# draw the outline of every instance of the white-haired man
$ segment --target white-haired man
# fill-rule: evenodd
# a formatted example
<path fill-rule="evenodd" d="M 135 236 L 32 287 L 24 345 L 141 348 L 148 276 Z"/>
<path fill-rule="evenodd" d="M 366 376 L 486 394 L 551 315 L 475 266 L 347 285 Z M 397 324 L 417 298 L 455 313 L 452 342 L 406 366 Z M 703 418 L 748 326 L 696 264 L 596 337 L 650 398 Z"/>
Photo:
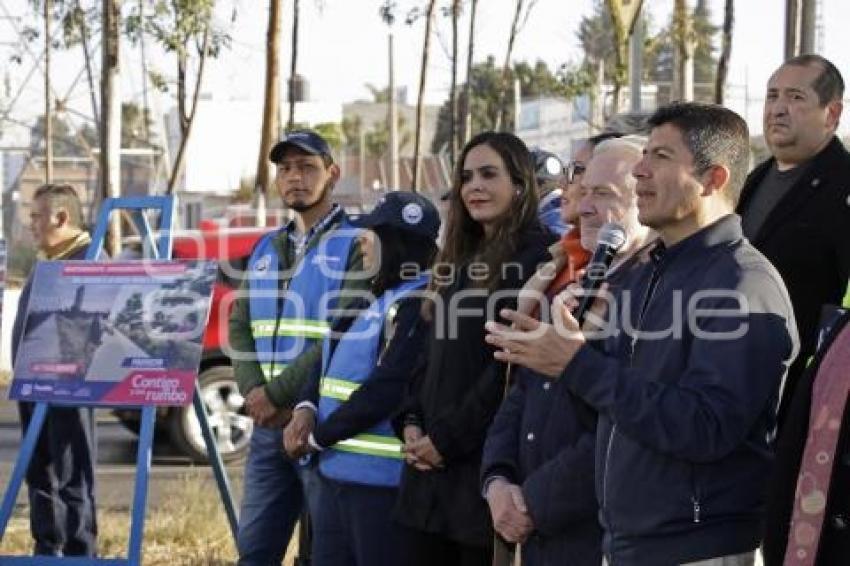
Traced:
<path fill-rule="evenodd" d="M 569 563 L 579 566 L 598 566 L 602 559 L 602 532 L 597 520 L 598 506 L 594 493 L 594 456 L 596 415 L 588 407 L 565 389 L 563 382 L 554 382 L 529 369 L 522 368 L 515 374 L 515 383 L 491 426 L 485 446 L 482 467 L 482 481 L 496 531 L 507 541 L 524 543 L 522 562 L 528 566 Z M 628 240 L 616 259 L 618 271 L 626 272 L 637 251 L 645 247 L 651 232 L 637 221 L 636 180 L 631 171 L 643 154 L 642 140 L 633 138 L 608 139 L 595 147 L 583 178 L 578 207 L 580 215 L 581 243 L 588 253 L 596 248 L 599 228 L 608 221 L 623 225 Z M 548 265 L 540 270 L 523 290 L 543 292 L 549 298 L 578 275 L 571 264 L 546 288 L 559 266 Z M 553 246 L 553 258 L 562 253 L 559 243 Z M 524 304 L 541 304 L 539 294 L 537 299 Z M 611 274 L 611 280 L 615 285 L 617 277 Z"/>

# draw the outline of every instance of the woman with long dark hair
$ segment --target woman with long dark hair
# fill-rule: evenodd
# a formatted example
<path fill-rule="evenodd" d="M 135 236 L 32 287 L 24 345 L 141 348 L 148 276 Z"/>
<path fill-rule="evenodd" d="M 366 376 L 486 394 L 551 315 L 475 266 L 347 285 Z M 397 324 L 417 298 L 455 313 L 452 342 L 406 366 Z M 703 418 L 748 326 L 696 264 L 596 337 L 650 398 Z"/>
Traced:
<path fill-rule="evenodd" d="M 405 527 L 405 565 L 489 565 L 492 558 L 492 524 L 478 483 L 481 454 L 486 432 L 503 396 L 507 367 L 493 360 L 493 350 L 484 342 L 484 323 L 502 308 L 516 305 L 515 293 L 540 263 L 548 258 L 547 248 L 556 238 L 539 224 L 537 213 L 538 202 L 532 160 L 524 142 L 510 133 L 485 132 L 474 137 L 462 150 L 454 176 L 444 246 L 434 266 L 430 287 L 433 293 L 422 309 L 424 318 L 430 322 L 426 361 L 417 373 L 411 393 L 394 425 L 404 441 L 405 461 L 394 518 Z"/>
<path fill-rule="evenodd" d="M 428 336 L 419 316 L 429 277 L 429 269 L 437 251 L 436 240 L 440 223 L 438 212 L 428 200 L 416 194 L 399 192 L 386 195 L 369 215 L 351 219 L 352 224 L 366 229 L 358 237 L 366 275 L 373 274 L 371 296 L 362 298 L 360 313 L 340 321 L 324 342 L 321 373 L 304 391 L 304 402 L 300 403 L 284 436 L 287 452 L 296 457 L 308 452 L 317 452 L 319 479 L 307 487 L 313 529 L 312 566 L 395 566 L 402 564 L 400 528 L 390 520 L 402 466 L 401 444 L 388 421 L 401 402 L 415 365 L 422 356 Z"/>

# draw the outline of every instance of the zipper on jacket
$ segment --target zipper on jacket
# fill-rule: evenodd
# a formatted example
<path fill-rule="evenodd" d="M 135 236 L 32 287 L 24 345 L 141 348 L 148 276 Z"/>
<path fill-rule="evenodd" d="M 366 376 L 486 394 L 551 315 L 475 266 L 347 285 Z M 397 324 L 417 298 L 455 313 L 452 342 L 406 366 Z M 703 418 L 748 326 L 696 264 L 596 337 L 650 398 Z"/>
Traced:
<path fill-rule="evenodd" d="M 691 500 L 693 508 L 693 521 L 696 525 L 701 522 L 701 496 L 699 486 L 697 480 L 696 465 L 692 464 L 690 465 L 691 485 L 691 492 L 692 490 Z"/>
<path fill-rule="evenodd" d="M 607 511 L 607 496 L 608 474 L 610 466 L 610 460 L 614 438 L 616 431 L 617 425 L 614 423 L 608 438 L 605 457 L 605 467 L 603 475 L 602 509 L 605 513 L 609 528 L 612 532 L 613 530 L 610 516 Z"/>
<path fill-rule="evenodd" d="M 278 335 L 284 306 L 284 295 L 288 292 L 290 281 L 279 278 L 278 293 L 276 304 L 276 308 L 277 314 L 272 339 L 272 356 L 267 383 L 273 379 L 277 358 Z"/>
<path fill-rule="evenodd" d="M 656 289 L 660 280 L 661 270 L 660 266 L 656 265 L 652 272 L 642 304 L 637 323 L 635 327 L 635 335 L 631 337 L 629 352 L 629 367 L 632 367 L 633 363 L 636 345 L 639 331 L 642 325 L 644 315 L 654 295 Z M 605 458 L 605 466 L 603 474 L 602 510 L 605 514 L 609 529 L 613 534 L 613 529 L 610 516 L 607 511 L 607 494 L 608 478 L 614 438 L 616 434 L 617 426 L 616 421 L 612 427 L 607 442 Z"/>

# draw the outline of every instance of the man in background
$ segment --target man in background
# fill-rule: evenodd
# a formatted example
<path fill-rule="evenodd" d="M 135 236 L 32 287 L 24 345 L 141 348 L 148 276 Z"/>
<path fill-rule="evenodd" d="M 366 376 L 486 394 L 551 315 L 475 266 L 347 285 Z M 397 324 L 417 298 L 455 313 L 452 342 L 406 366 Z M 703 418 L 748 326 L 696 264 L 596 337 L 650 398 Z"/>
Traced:
<path fill-rule="evenodd" d="M 26 474 L 30 507 L 30 527 L 34 542 L 34 554 L 53 556 L 95 556 L 97 532 L 94 491 L 94 419 L 92 409 L 50 406 Z M 30 211 L 31 229 L 38 251 L 38 258 L 45 260 L 84 260 L 91 238 L 84 229 L 81 201 L 71 185 L 46 184 L 36 190 Z M 23 333 L 32 282 L 31 277 L 22 290 L 12 334 L 12 353 L 13 365 Z M 18 406 L 23 430 L 29 426 L 35 407 L 34 403 L 20 402 Z"/>
<path fill-rule="evenodd" d="M 835 134 L 841 116 L 844 85 L 843 77 L 832 63 L 819 55 L 803 55 L 788 60 L 774 72 L 768 83 L 763 116 L 764 137 L 772 157 L 754 169 L 747 178 L 737 210 L 742 217 L 744 234 L 774 265 L 784 280 L 791 298 L 800 335 L 801 351 L 790 370 L 783 390 L 778 421 L 781 429 L 798 380 L 815 349 L 817 330 L 823 305 L 839 305 L 850 276 L 850 155 Z"/>
<path fill-rule="evenodd" d="M 283 426 L 288 422 L 296 397 L 312 372 L 320 370 L 321 342 L 331 325 L 328 318 L 337 303 L 333 297 L 340 293 L 338 308 L 342 308 L 346 290 L 368 289 L 369 277 L 348 278 L 349 272 L 362 272 L 362 257 L 342 207 L 333 202 L 332 191 L 341 174 L 325 139 L 311 130 L 290 132 L 272 148 L 269 158 L 277 167 L 276 185 L 284 204 L 295 212 L 294 220 L 259 240 L 251 254 L 241 296 L 235 302 L 229 325 L 230 344 L 235 353 L 234 373 L 248 413 L 255 423 L 245 469 L 244 490 L 237 539 L 240 566 L 264 566 L 281 563 L 304 500 L 312 502 L 311 485 L 318 485 L 312 467 L 300 467 L 283 452 Z M 306 444 L 310 430 L 296 422 L 291 426 L 301 444 Z"/>
<path fill-rule="evenodd" d="M 801 353 L 788 376 L 780 409 L 780 433 L 766 516 L 767 526 L 763 548 L 766 566 L 813 563 L 824 566 L 845 564 L 850 553 L 850 405 L 846 404 L 850 381 L 845 366 L 832 369 L 834 356 L 846 356 L 848 339 L 828 332 L 825 347 L 815 356 L 821 317 L 827 305 L 840 305 L 850 276 L 850 155 L 835 135 L 842 110 L 844 82 L 834 64 L 817 55 L 804 55 L 785 62 L 769 80 L 764 112 L 764 134 L 773 157 L 751 172 L 738 210 L 743 216 L 745 233 L 779 270 L 788 287 L 800 331 Z M 835 329 L 847 322 L 843 315 L 841 325 L 833 321 Z M 844 305 L 850 308 L 850 295 Z"/>

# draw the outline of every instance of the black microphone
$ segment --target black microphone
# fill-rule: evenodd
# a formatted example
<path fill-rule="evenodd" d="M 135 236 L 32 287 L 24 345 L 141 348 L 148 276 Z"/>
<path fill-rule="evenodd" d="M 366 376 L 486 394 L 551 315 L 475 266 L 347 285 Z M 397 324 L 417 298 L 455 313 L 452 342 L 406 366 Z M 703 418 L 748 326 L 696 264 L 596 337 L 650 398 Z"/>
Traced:
<path fill-rule="evenodd" d="M 581 327 L 585 318 L 596 297 L 595 293 L 605 280 L 609 269 L 617 253 L 626 242 L 626 235 L 623 227 L 616 223 L 610 222 L 603 225 L 598 231 L 598 245 L 587 266 L 581 284 L 584 294 L 580 297 L 579 304 L 573 314 Z"/>

